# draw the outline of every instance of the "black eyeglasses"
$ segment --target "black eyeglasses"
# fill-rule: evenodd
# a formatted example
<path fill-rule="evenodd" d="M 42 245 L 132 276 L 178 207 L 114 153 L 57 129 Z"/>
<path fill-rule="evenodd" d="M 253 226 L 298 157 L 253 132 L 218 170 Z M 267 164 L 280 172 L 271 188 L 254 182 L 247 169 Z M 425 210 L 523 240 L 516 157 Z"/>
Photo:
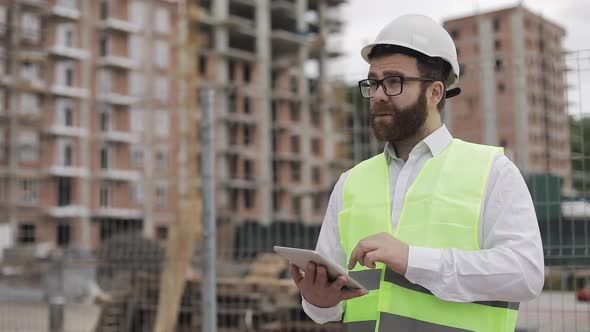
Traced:
<path fill-rule="evenodd" d="M 429 81 L 434 82 L 434 79 L 418 77 L 409 77 L 398 75 L 392 75 L 384 78 L 380 80 L 374 79 L 365 79 L 358 82 L 359 87 L 361 94 L 365 98 L 372 98 L 380 86 L 382 86 L 384 93 L 388 96 L 393 96 L 400 95 L 403 91 L 404 81 Z"/>

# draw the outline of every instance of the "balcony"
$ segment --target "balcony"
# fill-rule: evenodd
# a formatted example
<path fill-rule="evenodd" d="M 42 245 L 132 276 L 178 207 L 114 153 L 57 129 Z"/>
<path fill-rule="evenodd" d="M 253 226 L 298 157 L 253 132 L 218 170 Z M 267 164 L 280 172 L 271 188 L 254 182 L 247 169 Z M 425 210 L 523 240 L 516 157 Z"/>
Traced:
<path fill-rule="evenodd" d="M 219 152 L 220 155 L 238 155 L 244 157 L 246 157 L 253 160 L 257 159 L 261 156 L 260 155 L 259 151 L 257 151 L 251 148 L 237 146 L 234 144 L 229 144 L 229 146 L 224 147 L 220 147 Z"/>
<path fill-rule="evenodd" d="M 296 32 L 279 29 L 275 29 L 270 33 L 274 43 L 288 44 L 300 44 L 298 45 L 305 44 L 306 38 Z"/>
<path fill-rule="evenodd" d="M 290 221 L 296 220 L 299 219 L 297 215 L 292 212 L 285 209 L 281 209 L 281 211 L 276 212 L 278 211 L 273 212 L 273 220 Z"/>
<path fill-rule="evenodd" d="M 291 55 L 286 55 L 288 56 L 277 57 L 273 58 L 272 63 L 272 68 L 275 69 L 288 69 L 299 65 L 299 61 L 298 57 Z"/>
<path fill-rule="evenodd" d="M 229 44 L 227 44 L 232 46 L 227 48 L 226 54 L 221 54 L 226 56 L 244 60 L 249 61 L 257 61 L 256 40 L 256 35 L 253 29 L 245 30 L 229 29 L 228 34 Z"/>
<path fill-rule="evenodd" d="M 25 62 L 43 63 L 46 62 L 47 58 L 46 56 L 46 52 L 39 50 L 28 49 L 24 49 L 19 52 L 18 57 L 19 60 Z"/>
<path fill-rule="evenodd" d="M 273 154 L 273 159 L 277 160 L 286 161 L 295 161 L 300 162 L 304 159 L 301 153 L 295 153 L 288 151 L 278 151 L 274 153 Z"/>
<path fill-rule="evenodd" d="M 45 0 L 21 0 L 20 2 L 22 5 L 32 7 L 32 8 L 43 9 L 46 7 L 47 3 L 47 1 Z"/>
<path fill-rule="evenodd" d="M 82 49 L 61 45 L 54 45 L 49 49 L 49 53 L 53 55 L 58 57 L 69 58 L 79 60 L 83 60 L 88 58 L 90 53 L 87 51 Z"/>
<path fill-rule="evenodd" d="M 77 20 L 81 17 L 81 13 L 80 12 L 77 8 L 73 8 L 58 4 L 55 4 L 51 9 L 51 14 L 58 17 L 71 20 Z"/>
<path fill-rule="evenodd" d="M 88 135 L 88 131 L 86 128 L 78 127 L 71 127 L 60 125 L 54 125 L 44 130 L 45 133 L 49 135 L 59 136 L 76 137 L 84 137 Z"/>
<path fill-rule="evenodd" d="M 254 51 L 250 51 L 234 48 L 229 48 L 224 52 L 220 52 L 220 54 L 234 59 L 247 61 L 252 62 L 257 61 L 257 56 L 255 52 Z"/>
<path fill-rule="evenodd" d="M 82 206 L 70 205 L 68 206 L 58 206 L 47 208 L 47 212 L 50 217 L 57 218 L 65 218 L 82 217 L 87 216 L 89 212 L 87 208 Z"/>
<path fill-rule="evenodd" d="M 300 96 L 296 93 L 292 91 L 287 88 L 282 87 L 278 87 L 273 90 L 271 96 L 273 100 L 279 100 L 296 101 L 300 100 Z"/>
<path fill-rule="evenodd" d="M 308 0 L 308 8 L 312 10 L 318 10 L 320 3 L 324 2 L 327 6 L 331 7 L 340 5 L 345 3 L 349 1 L 347 0 Z"/>
<path fill-rule="evenodd" d="M 256 189 L 257 187 L 257 183 L 255 180 L 237 179 L 226 179 L 221 182 L 224 187 L 228 188 L 249 189 Z"/>
<path fill-rule="evenodd" d="M 99 136 L 107 141 L 109 141 L 119 143 L 138 143 L 139 141 L 139 137 L 136 133 L 117 131 L 106 131 L 108 132 L 104 132 Z"/>
<path fill-rule="evenodd" d="M 298 127 L 296 126 L 292 126 L 294 125 L 286 121 L 274 121 L 272 124 L 272 129 L 277 131 L 280 132 L 294 132 L 294 129 Z"/>
<path fill-rule="evenodd" d="M 254 35 L 256 34 L 255 28 L 255 24 L 252 20 L 234 15 L 231 15 L 223 22 L 226 27 L 233 29 L 235 29 L 247 34 Z"/>
<path fill-rule="evenodd" d="M 138 101 L 138 98 L 132 96 L 119 94 L 111 92 L 110 93 L 102 94 L 98 96 L 98 100 L 103 102 L 121 106 L 130 106 Z"/>
<path fill-rule="evenodd" d="M 79 167 L 63 166 L 56 165 L 47 169 L 47 174 L 51 176 L 64 177 L 84 177 L 88 176 L 89 173 L 87 169 Z"/>
<path fill-rule="evenodd" d="M 279 189 L 278 190 L 291 195 L 291 196 L 298 197 L 310 196 L 315 192 L 307 187 L 302 185 L 292 184 L 287 184 L 283 183 L 281 184 L 276 184 L 275 186 L 275 190 Z"/>
<path fill-rule="evenodd" d="M 227 112 L 225 113 L 218 118 L 221 120 L 230 123 L 256 124 L 259 123 L 260 119 L 256 116 L 252 114 L 239 113 L 231 112 Z"/>
<path fill-rule="evenodd" d="M 287 0 L 273 0 L 275 1 L 271 1 L 271 9 L 274 11 L 280 11 L 286 13 L 288 13 L 294 15 L 296 11 L 296 7 L 294 2 Z"/>
<path fill-rule="evenodd" d="M 121 56 L 107 55 L 108 56 L 101 57 L 98 62 L 99 66 L 120 68 L 130 70 L 134 69 L 138 67 L 138 63 L 130 58 Z"/>
<path fill-rule="evenodd" d="M 256 0 L 232 0 L 233 2 L 238 3 L 242 5 L 254 7 L 256 6 Z"/>
<path fill-rule="evenodd" d="M 58 84 L 53 84 L 55 85 L 51 86 L 50 92 L 55 95 L 60 96 L 75 98 L 84 99 L 89 97 L 89 93 L 88 89 L 67 86 Z"/>
<path fill-rule="evenodd" d="M 301 46 L 305 45 L 307 41 L 307 37 L 296 32 L 297 31 L 278 29 L 273 29 L 271 33 L 272 53 L 272 57 L 275 59 L 292 56 L 292 55 L 297 53 Z"/>
<path fill-rule="evenodd" d="M 42 80 L 38 78 L 33 78 L 35 79 L 21 79 L 20 82 L 19 86 L 23 89 L 39 93 L 44 93 L 47 87 L 45 82 Z"/>
<path fill-rule="evenodd" d="M 116 169 L 100 169 L 98 176 L 99 178 L 107 180 L 122 181 L 138 181 L 140 178 L 140 173 L 137 171 L 124 170 Z"/>
<path fill-rule="evenodd" d="M 35 125 L 39 125 L 42 119 L 41 112 L 37 109 L 31 109 L 23 112 L 22 110 L 17 113 L 17 117 L 19 122 L 24 124 Z"/>
<path fill-rule="evenodd" d="M 92 212 L 92 217 L 99 218 L 125 219 L 139 219 L 143 218 L 143 214 L 140 210 L 134 209 L 122 208 L 106 207 L 102 207 L 97 209 Z"/>
<path fill-rule="evenodd" d="M 138 26 L 126 20 L 115 18 L 109 18 L 104 20 L 99 23 L 99 28 L 106 30 L 112 30 L 124 32 L 129 33 L 135 33 L 140 31 Z"/>

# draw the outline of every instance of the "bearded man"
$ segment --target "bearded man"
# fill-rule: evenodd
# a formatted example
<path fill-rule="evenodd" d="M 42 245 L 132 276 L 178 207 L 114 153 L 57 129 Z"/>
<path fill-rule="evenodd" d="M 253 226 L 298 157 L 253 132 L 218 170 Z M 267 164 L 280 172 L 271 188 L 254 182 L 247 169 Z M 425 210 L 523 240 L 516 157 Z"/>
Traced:
<path fill-rule="evenodd" d="M 379 33 L 375 42 L 363 48 L 360 54 L 370 65 L 369 75 L 358 83 L 362 96 L 370 100 L 370 124 L 375 136 L 386 143 L 383 153 L 366 160 L 341 175 L 333 190 L 315 250 L 347 268 L 349 275 L 363 284 L 366 290 L 344 289 L 345 277 L 328 280 L 326 268 L 312 263 L 304 270 L 291 266 L 292 277 L 302 293 L 302 305 L 308 316 L 318 323 L 343 320 L 345 330 L 358 332 L 369 331 L 515 331 L 519 302 L 532 300 L 541 292 L 544 278 L 544 266 L 541 239 L 532 199 L 519 170 L 504 154 L 501 148 L 470 143 L 454 138 L 440 119 L 445 99 L 459 95 L 459 67 L 455 46 L 447 31 L 430 18 L 419 15 L 407 15 L 394 20 Z"/>

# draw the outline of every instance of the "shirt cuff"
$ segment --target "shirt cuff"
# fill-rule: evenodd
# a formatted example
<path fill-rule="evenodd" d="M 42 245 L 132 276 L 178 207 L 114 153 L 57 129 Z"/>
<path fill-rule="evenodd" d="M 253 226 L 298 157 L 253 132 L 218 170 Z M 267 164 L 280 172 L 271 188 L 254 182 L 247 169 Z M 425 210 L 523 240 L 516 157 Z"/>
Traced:
<path fill-rule="evenodd" d="M 307 301 L 302 296 L 302 307 L 304 311 L 314 322 L 318 324 L 322 324 L 333 321 L 340 321 L 342 314 L 342 304 L 339 304 L 333 307 L 323 308 L 315 306 Z"/>
<path fill-rule="evenodd" d="M 425 282 L 439 278 L 441 265 L 442 250 L 443 249 L 411 246 L 409 247 L 408 262 L 405 277 L 413 283 L 422 285 Z"/>

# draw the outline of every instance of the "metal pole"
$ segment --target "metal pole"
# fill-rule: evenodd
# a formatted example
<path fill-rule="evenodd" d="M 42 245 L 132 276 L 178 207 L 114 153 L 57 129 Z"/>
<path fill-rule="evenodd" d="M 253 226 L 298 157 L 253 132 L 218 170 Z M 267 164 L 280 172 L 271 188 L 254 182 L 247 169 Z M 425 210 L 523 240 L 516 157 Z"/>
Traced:
<path fill-rule="evenodd" d="M 64 287 L 64 279 L 65 275 L 64 268 L 65 264 L 64 260 L 60 258 L 61 259 L 52 260 L 49 264 L 48 268 L 44 276 L 45 289 L 48 305 L 48 312 L 49 332 L 64 332 L 65 313 L 64 310 L 65 306 Z"/>
<path fill-rule="evenodd" d="M 56 296 L 49 299 L 49 326 L 50 324 L 49 332 L 64 332 L 64 316 L 65 298 L 62 296 Z"/>
<path fill-rule="evenodd" d="M 213 143 L 214 129 L 212 118 L 212 114 L 214 93 L 212 89 L 201 89 L 202 115 L 200 124 L 201 134 L 201 162 L 202 184 L 204 235 L 204 257 L 203 272 L 204 278 L 202 286 L 203 306 L 203 332 L 215 332 L 217 327 L 216 276 L 216 237 L 215 194 L 215 155 Z"/>
<path fill-rule="evenodd" d="M 8 63 L 10 67 L 10 74 L 12 79 L 12 83 L 8 85 L 9 106 L 8 113 L 9 117 L 8 128 L 8 158 L 9 162 L 8 169 L 8 184 L 9 188 L 8 207 L 8 219 L 12 230 L 11 246 L 18 244 L 18 232 L 17 211 L 16 207 L 17 199 L 17 179 L 18 157 L 19 159 L 17 142 L 18 136 L 18 123 L 17 119 L 19 112 L 20 104 L 19 106 L 20 89 L 17 83 L 20 79 L 18 67 L 18 61 L 20 50 L 20 46 L 21 30 L 20 25 L 21 9 L 19 1 L 14 1 L 11 6 L 12 13 L 9 24 L 12 31 L 10 38 L 8 52 Z"/>
<path fill-rule="evenodd" d="M 91 0 L 85 0 L 80 2 L 81 10 L 84 19 L 82 21 L 82 48 L 85 50 L 91 50 L 92 24 L 92 19 Z M 92 233 L 92 226 L 89 214 L 85 212 L 80 221 L 80 247 L 87 251 L 91 251 Z M 86 174 L 81 180 L 80 197 L 83 205 L 87 210 L 91 205 L 91 178 Z M 91 87 L 93 62 L 90 57 L 81 61 L 82 71 L 82 87 L 90 91 Z M 92 145 L 92 138 L 85 136 L 81 138 L 82 143 L 81 155 L 82 167 L 88 171 L 90 170 L 91 164 L 90 150 Z M 81 121 L 82 127 L 90 130 L 91 102 L 89 95 L 88 98 L 84 98 L 81 103 Z"/>

